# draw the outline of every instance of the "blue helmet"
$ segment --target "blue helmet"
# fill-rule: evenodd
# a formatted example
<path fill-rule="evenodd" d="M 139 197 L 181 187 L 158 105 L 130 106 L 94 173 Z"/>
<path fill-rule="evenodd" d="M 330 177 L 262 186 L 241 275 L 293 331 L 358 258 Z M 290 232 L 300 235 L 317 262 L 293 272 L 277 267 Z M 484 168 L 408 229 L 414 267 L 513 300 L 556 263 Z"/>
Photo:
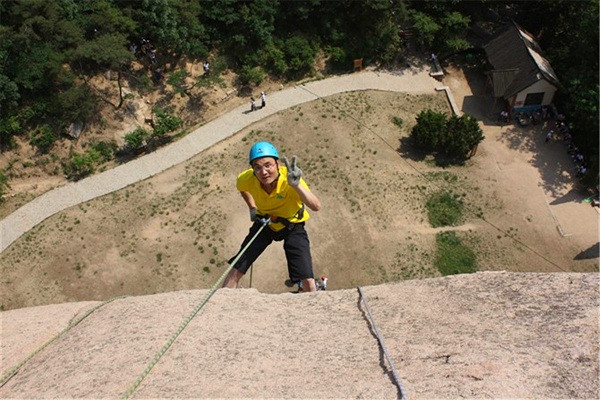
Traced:
<path fill-rule="evenodd" d="M 279 159 L 279 155 L 275 147 L 271 143 L 267 142 L 256 142 L 251 148 L 249 154 L 249 162 L 250 164 L 256 159 L 264 157 L 274 157 L 275 159 Z"/>

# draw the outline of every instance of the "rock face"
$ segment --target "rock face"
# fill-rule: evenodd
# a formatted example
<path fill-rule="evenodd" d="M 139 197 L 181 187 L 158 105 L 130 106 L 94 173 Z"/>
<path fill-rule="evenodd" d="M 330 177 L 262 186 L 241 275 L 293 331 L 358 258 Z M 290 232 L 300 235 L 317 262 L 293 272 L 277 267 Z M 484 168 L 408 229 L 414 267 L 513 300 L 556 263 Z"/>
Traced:
<path fill-rule="evenodd" d="M 494 273 L 490 272 L 362 287 L 409 398 L 495 397 L 499 398 L 599 398 L 599 275 L 595 273 Z M 242 397 L 249 398 L 396 398 L 400 395 L 356 290 L 327 291 L 308 294 L 266 295 L 251 289 L 218 291 L 187 326 L 138 387 L 133 398 L 185 398 Z M 123 396 L 206 293 L 205 289 L 118 299 L 99 308 L 32 358 L 0 389 L 1 398 L 114 398 Z M 13 310 L 2 313 L 2 375 L 81 315 L 101 303 L 85 302 Z"/>

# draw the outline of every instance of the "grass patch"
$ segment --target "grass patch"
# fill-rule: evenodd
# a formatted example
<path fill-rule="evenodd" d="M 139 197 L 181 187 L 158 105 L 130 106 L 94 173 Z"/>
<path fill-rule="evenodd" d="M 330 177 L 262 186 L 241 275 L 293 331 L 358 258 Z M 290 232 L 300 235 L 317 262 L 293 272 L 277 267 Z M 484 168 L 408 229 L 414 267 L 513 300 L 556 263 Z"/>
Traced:
<path fill-rule="evenodd" d="M 476 272 L 476 255 L 469 247 L 462 243 L 462 240 L 452 231 L 441 232 L 436 235 L 437 253 L 434 263 L 435 266 L 443 276 L 450 275 Z"/>
<path fill-rule="evenodd" d="M 462 222 L 463 216 L 463 204 L 458 198 L 448 191 L 443 191 L 431 195 L 426 203 L 426 207 L 429 221 L 433 227 L 451 226 L 455 226 Z"/>
<path fill-rule="evenodd" d="M 401 128 L 403 126 L 404 122 L 404 121 L 401 117 L 395 116 L 392 118 L 392 122 L 396 125 Z"/>

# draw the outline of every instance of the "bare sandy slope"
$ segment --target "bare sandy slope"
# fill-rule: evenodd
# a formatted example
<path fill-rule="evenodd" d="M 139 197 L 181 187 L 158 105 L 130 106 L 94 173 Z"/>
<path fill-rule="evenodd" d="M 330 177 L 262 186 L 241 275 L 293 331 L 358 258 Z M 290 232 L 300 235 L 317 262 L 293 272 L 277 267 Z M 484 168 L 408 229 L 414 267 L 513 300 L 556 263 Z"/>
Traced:
<path fill-rule="evenodd" d="M 599 275 L 594 273 L 483 273 L 403 282 L 363 288 L 379 328 L 410 398 L 598 398 L 598 359 Z M 141 398 L 394 398 L 399 395 L 356 290 L 351 289 L 305 294 L 262 294 L 253 289 L 218 290 L 146 377 L 133 396 Z M 1 398 L 115 398 L 123 395 L 206 293 L 205 289 L 119 299 L 101 307 L 29 361 L 0 391 Z M 2 375 L 63 327 L 68 319 L 100 303 L 75 303 L 2 312 Z"/>
<path fill-rule="evenodd" d="M 423 109 L 449 110 L 442 94 L 416 96 L 407 94 L 370 91 L 341 94 L 294 107 L 258 122 L 187 161 L 142 182 L 56 214 L 23 236 L 0 256 L 0 308 L 9 309 L 73 301 L 101 300 L 120 295 L 139 295 L 210 287 L 224 269 L 226 260 L 235 254 L 249 227 L 248 210 L 235 187 L 235 176 L 247 166 L 247 150 L 255 140 L 269 140 L 276 143 L 282 155 L 297 155 L 311 189 L 319 196 L 324 207 L 307 224 L 317 276 L 328 275 L 332 290 L 409 279 L 440 276 L 435 266 L 437 230 L 428 223 L 425 204 L 429 195 L 445 188 L 460 196 L 469 208 L 462 225 L 454 228 L 462 240 L 476 253 L 478 269 L 536 272 L 589 272 L 598 270 L 598 255 L 580 256 L 598 242 L 598 214 L 575 193 L 555 206 L 545 192 L 567 190 L 569 177 L 563 177 L 553 186 L 541 172 L 545 170 L 560 171 L 569 159 L 561 143 L 545 144 L 539 130 L 527 130 L 482 124 L 486 137 L 475 157 L 464 166 L 440 168 L 405 144 L 416 114 Z M 280 293 L 288 290 L 282 283 L 288 277 L 281 243 L 272 245 L 255 264 L 252 286 L 261 292 Z M 572 235 L 564 237 L 558 233 L 556 220 Z M 404 120 L 401 129 L 392 122 L 394 116 Z M 579 225 L 575 232 L 567 227 L 568 222 Z M 554 164 L 537 165 L 541 157 Z M 246 277 L 242 283 L 246 288 L 251 284 Z M 520 140 L 521 148 L 509 144 Z M 475 111 L 462 104 L 464 110 Z"/>

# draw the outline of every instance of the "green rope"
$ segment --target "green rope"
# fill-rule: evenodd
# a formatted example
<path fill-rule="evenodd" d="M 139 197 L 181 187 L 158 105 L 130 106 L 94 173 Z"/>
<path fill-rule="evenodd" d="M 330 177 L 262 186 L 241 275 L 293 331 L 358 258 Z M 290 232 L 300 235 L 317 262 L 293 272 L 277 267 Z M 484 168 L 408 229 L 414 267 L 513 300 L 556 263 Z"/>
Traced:
<path fill-rule="evenodd" d="M 219 287 L 229 272 L 264 228 L 270 221 L 268 218 L 248 243 L 240 252 L 236 258 L 231 262 L 229 266 L 223 273 L 215 283 L 210 290 L 189 315 L 185 318 L 176 331 L 156 354 L 154 358 L 146 367 L 142 373 L 128 390 L 123 394 L 122 399 L 129 399 L 137 388 L 155 365 L 199 311 L 207 303 L 210 298 Z"/>
<path fill-rule="evenodd" d="M 43 345 L 28 356 L 16 366 L 14 367 L 3 376 L 0 382 L 0 387 L 4 386 L 18 371 L 22 366 L 37 354 L 43 350 L 62 335 L 78 324 L 87 317 L 95 311 L 101 307 L 115 300 L 125 297 L 126 296 L 118 296 L 105 301 L 89 310 L 82 316 L 77 320 L 71 323 L 64 329 Z"/>

